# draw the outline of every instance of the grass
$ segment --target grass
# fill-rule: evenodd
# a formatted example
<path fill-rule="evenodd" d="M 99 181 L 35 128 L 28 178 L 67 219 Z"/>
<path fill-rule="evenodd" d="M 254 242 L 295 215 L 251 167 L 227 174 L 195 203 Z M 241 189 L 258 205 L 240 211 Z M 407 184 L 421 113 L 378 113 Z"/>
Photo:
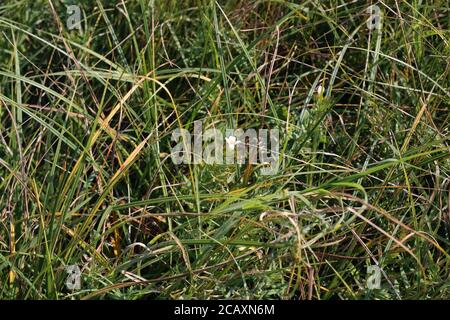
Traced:
<path fill-rule="evenodd" d="M 101 1 L 7 0 L 0 3 L 0 299 L 450 299 L 450 130 L 450 54 L 449 3 L 445 1 L 298 1 L 272 0 L 246 1 L 168 0 Z M 173 164 L 170 157 L 172 131 L 180 126 L 192 131 L 195 119 L 208 128 L 280 128 L 280 169 L 276 175 L 262 176 L 254 165 Z M 82 30 L 67 30 L 67 5 L 79 5 L 82 11 Z M 82 272 L 80 289 L 71 291 L 66 285 L 69 265 L 78 265 Z M 382 12 L 381 29 L 367 29 L 368 5 L 376 4 Z M 381 288 L 369 289 L 367 268 L 373 264 L 381 267 Z"/>

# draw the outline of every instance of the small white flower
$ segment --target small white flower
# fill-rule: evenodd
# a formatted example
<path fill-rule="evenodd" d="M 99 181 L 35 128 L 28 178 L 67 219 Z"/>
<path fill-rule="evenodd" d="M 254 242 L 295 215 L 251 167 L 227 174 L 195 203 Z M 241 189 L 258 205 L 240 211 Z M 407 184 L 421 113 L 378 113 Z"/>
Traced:
<path fill-rule="evenodd" d="M 235 136 L 230 136 L 225 138 L 227 145 L 228 146 L 230 150 L 234 150 L 235 146 L 240 143 Z"/>
<path fill-rule="evenodd" d="M 323 86 L 322 85 L 318 85 L 320 86 L 317 86 L 316 90 L 318 95 L 321 96 L 322 96 L 325 90 Z"/>

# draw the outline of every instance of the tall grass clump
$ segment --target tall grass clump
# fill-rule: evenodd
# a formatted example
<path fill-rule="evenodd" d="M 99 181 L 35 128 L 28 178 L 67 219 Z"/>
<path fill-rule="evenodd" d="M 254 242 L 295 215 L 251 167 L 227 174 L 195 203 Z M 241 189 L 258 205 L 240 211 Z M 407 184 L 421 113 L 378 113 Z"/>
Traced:
<path fill-rule="evenodd" d="M 450 38 L 448 1 L 290 1 L 128 0 L 108 1 L 2 0 L 0 4 L 0 299 L 450 299 L 450 125 Z M 175 165 L 171 159 L 171 133 L 179 127 L 192 131 L 196 120 L 201 120 L 204 128 L 215 128 L 223 132 L 228 128 L 278 128 L 280 132 L 280 167 L 275 175 L 261 175 L 258 165 L 194 164 Z M 81 268 L 81 285 L 76 291 L 67 287 L 68 265 Z M 379 288 L 367 287 L 367 268 L 378 265 L 382 282 Z M 71 4 L 81 8 L 81 29 L 68 29 Z M 380 28 L 370 28 L 370 5 L 380 8 Z"/>

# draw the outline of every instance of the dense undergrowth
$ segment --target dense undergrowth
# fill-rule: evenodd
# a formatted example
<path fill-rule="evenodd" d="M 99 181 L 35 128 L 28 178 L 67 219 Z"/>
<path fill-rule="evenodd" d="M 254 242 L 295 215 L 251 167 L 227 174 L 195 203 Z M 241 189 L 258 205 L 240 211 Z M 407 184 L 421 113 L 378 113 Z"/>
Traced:
<path fill-rule="evenodd" d="M 273 0 L 249 1 L 171 1 L 149 0 L 108 1 L 4 0 L 0 1 L 0 297 L 6 299 L 68 299 L 73 298 L 144 299 L 273 299 L 450 299 L 450 252 L 449 56 L 449 3 L 445 1 L 295 1 Z M 256 165 L 174 164 L 170 159 L 172 131 L 180 126 L 192 131 L 194 120 L 202 120 L 205 128 L 280 128 L 280 167 L 276 175 L 262 176 Z M 82 11 L 81 30 L 67 30 L 67 5 L 78 5 Z M 67 288 L 67 265 L 81 267 L 81 286 L 77 291 Z M 376 4 L 381 10 L 381 28 L 369 30 L 367 23 L 369 5 Z M 374 265 L 381 268 L 381 288 L 369 289 L 367 267 Z"/>

